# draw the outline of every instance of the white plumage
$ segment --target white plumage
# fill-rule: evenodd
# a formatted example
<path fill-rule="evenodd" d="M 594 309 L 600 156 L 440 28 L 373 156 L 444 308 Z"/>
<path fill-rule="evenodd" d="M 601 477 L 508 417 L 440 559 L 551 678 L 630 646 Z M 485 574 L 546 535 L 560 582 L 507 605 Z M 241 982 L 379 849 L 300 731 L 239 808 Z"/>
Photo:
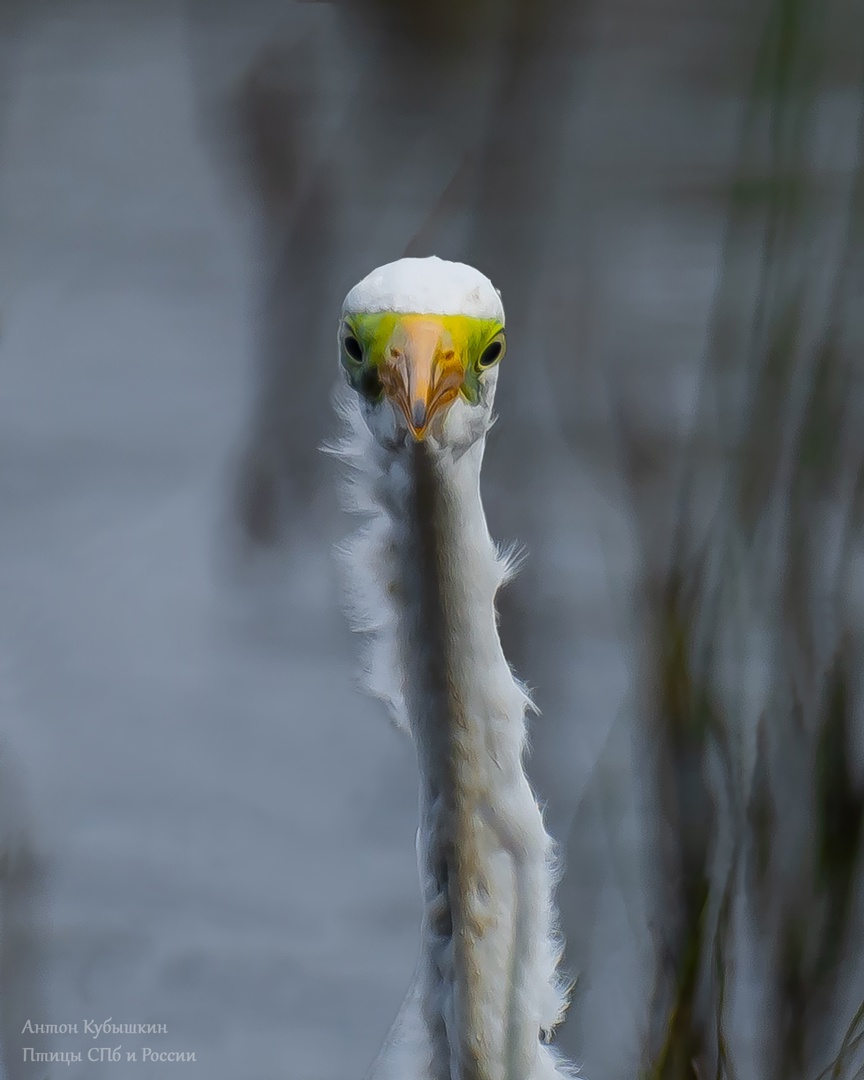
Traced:
<path fill-rule="evenodd" d="M 504 313 L 500 295 L 487 277 L 472 267 L 465 264 L 446 261 L 433 256 L 428 258 L 406 258 L 377 268 L 351 289 L 343 304 L 343 314 L 385 312 L 467 316 L 482 319 L 497 319 L 503 323 Z"/>
<path fill-rule="evenodd" d="M 513 558 L 497 549 L 489 535 L 480 497 L 479 477 L 498 369 L 482 373 L 479 402 L 453 401 L 434 437 L 413 438 L 386 397 L 371 403 L 346 390 L 338 406 L 348 430 L 336 452 L 349 466 L 348 505 L 367 519 L 353 543 L 344 550 L 352 622 L 369 642 L 364 666 L 369 691 L 386 701 L 398 723 L 410 731 L 417 750 L 421 781 L 417 852 L 424 906 L 420 959 L 412 987 L 368 1080 L 557 1080 L 573 1072 L 543 1040 L 561 1019 L 566 1007 L 566 988 L 557 970 L 561 949 L 553 900 L 554 864 L 552 845 L 523 768 L 525 713 L 531 702 L 504 658 L 498 635 L 493 598 L 513 571 Z M 488 280 L 472 268 L 435 259 L 409 260 L 381 267 L 348 293 L 342 317 L 386 310 L 475 317 L 503 321 L 500 298 Z"/>

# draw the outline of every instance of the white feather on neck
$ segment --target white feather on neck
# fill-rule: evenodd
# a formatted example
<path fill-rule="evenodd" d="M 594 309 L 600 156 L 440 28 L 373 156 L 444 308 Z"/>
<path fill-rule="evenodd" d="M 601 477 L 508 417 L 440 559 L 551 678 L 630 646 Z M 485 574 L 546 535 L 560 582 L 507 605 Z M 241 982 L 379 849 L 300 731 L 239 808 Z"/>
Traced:
<path fill-rule="evenodd" d="M 425 458 L 441 510 L 437 567 L 425 566 L 418 545 L 416 474 L 408 448 L 386 449 L 370 434 L 355 397 L 346 392 L 336 405 L 349 430 L 341 443 L 330 450 L 349 466 L 346 507 L 366 518 L 362 529 L 340 552 L 347 568 L 348 606 L 353 627 L 365 636 L 364 680 L 367 691 L 386 702 L 395 723 L 411 732 L 417 749 L 421 778 L 418 857 L 425 908 L 421 954 L 415 982 L 370 1077 L 382 1080 L 555 1080 L 573 1073 L 538 1036 L 558 1024 L 566 1008 L 566 988 L 556 971 L 561 949 L 552 897 L 555 877 L 552 843 L 524 772 L 525 712 L 532 703 L 502 654 L 493 603 L 498 590 L 516 571 L 513 549 L 498 549 L 488 534 L 479 491 L 483 438 L 458 456 L 443 448 Z M 466 720 L 456 741 L 443 745 L 440 719 L 444 692 L 457 701 Z M 479 879 L 441 885 L 442 853 L 456 848 Z M 443 594 L 443 637 L 431 632 L 426 574 Z M 474 951 L 470 963 L 458 960 L 451 935 L 441 931 L 456 918 L 478 930 L 454 935 Z M 477 1038 L 482 1044 L 482 1066 L 474 1062 Z M 445 679 L 440 689 L 434 685 L 435 671 Z M 471 986 L 468 971 L 481 973 Z"/>

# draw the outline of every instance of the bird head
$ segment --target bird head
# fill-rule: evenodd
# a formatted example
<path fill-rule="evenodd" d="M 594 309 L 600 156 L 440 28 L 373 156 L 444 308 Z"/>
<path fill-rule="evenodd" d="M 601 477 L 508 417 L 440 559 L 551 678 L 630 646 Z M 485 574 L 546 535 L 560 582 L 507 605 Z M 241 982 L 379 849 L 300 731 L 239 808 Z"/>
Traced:
<path fill-rule="evenodd" d="M 498 364 L 505 351 L 504 314 L 500 296 L 487 277 L 468 265 L 433 258 L 406 258 L 374 270 L 348 293 L 343 305 L 339 334 L 340 362 L 350 387 L 357 393 L 369 430 L 383 444 L 431 439 L 443 446 L 463 446 L 474 442 L 489 429 Z"/>

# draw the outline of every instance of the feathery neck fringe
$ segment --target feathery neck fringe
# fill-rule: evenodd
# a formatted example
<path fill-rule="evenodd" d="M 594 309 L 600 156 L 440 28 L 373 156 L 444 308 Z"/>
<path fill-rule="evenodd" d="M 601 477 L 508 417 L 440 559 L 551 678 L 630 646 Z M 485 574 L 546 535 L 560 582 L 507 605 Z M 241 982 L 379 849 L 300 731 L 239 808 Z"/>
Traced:
<path fill-rule="evenodd" d="M 527 692 L 513 675 L 500 647 L 494 603 L 496 591 L 515 571 L 514 551 L 499 551 L 489 537 L 479 491 L 483 439 L 461 454 L 421 442 L 388 451 L 372 438 L 352 397 L 337 404 L 350 430 L 333 452 L 349 465 L 347 508 L 364 515 L 367 523 L 342 556 L 348 561 L 349 610 L 354 628 L 366 636 L 365 688 L 386 702 L 398 725 L 410 730 L 417 750 L 421 781 L 418 854 L 424 910 L 421 954 L 414 985 L 369 1080 L 559 1080 L 574 1073 L 543 1040 L 564 1015 L 567 993 L 557 970 L 561 949 L 553 898 L 555 871 L 552 844 L 523 768 Z"/>

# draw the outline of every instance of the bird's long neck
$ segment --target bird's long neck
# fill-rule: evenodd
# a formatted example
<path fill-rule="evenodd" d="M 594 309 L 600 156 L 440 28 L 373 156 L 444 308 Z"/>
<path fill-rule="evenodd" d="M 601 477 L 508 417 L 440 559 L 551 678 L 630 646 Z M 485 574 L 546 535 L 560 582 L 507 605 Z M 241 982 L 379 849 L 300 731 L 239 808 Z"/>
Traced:
<path fill-rule="evenodd" d="M 502 567 L 486 526 L 479 490 L 480 443 L 459 459 L 418 442 L 408 448 L 409 483 L 406 490 L 401 579 L 402 663 L 407 710 L 422 769 L 422 779 L 431 797 L 442 797 L 451 810 L 488 771 L 491 756 L 521 770 L 526 697 L 514 679 L 502 651 L 496 625 L 494 599 L 502 577 Z"/>
<path fill-rule="evenodd" d="M 395 580 L 391 584 L 398 623 L 399 663 L 408 722 L 416 744 L 421 778 L 420 864 L 425 906 L 421 1001 L 430 1040 L 433 1080 L 524 1080 L 557 1075 L 538 1040 L 541 1027 L 550 1027 L 559 1017 L 564 1003 L 554 972 L 557 955 L 552 923 L 550 843 L 523 768 L 525 693 L 513 677 L 499 643 L 493 599 L 505 572 L 486 525 L 478 486 L 483 446 L 481 441 L 460 457 L 423 442 L 404 447 L 394 466 L 388 500 L 392 508 Z"/>

